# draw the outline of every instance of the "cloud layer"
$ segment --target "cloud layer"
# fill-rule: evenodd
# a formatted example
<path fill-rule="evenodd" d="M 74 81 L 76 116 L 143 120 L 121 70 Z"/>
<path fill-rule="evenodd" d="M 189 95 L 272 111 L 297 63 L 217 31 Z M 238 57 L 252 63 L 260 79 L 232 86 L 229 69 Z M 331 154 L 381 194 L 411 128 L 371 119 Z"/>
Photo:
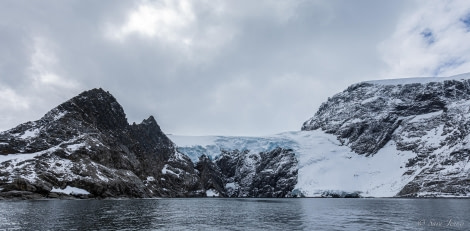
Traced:
<path fill-rule="evenodd" d="M 166 133 L 193 135 L 220 134 L 231 135 L 260 135 L 300 129 L 302 122 L 312 116 L 320 104 L 330 96 L 356 82 L 372 79 L 415 76 L 442 76 L 469 71 L 470 4 L 465 1 L 340 1 L 267 1 L 180 0 L 142 1 L 16 1 L 0 2 L 0 127 L 2 131 L 25 121 L 38 119 L 51 108 L 84 90 L 100 87 L 110 91 L 123 106 L 131 122 L 138 122 L 152 114 Z"/>
<path fill-rule="evenodd" d="M 383 74 L 392 77 L 427 76 L 446 76 L 470 72 L 470 3 L 464 0 L 444 1 L 433 0 L 420 2 L 414 11 L 402 16 L 397 23 L 396 29 L 389 39 L 385 40 L 381 45 L 382 55 L 388 67 L 383 70 Z"/>

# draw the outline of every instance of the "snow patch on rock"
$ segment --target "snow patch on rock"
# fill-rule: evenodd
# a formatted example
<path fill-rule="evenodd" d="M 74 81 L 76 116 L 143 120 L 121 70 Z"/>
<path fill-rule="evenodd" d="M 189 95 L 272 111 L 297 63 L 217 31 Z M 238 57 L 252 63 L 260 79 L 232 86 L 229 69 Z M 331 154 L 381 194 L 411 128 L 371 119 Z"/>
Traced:
<path fill-rule="evenodd" d="M 25 131 L 24 134 L 23 134 L 18 138 L 25 139 L 32 138 L 38 136 L 40 131 L 39 128 L 33 128 L 35 129 L 30 129 Z"/>
<path fill-rule="evenodd" d="M 210 190 L 206 190 L 206 192 L 205 192 L 207 197 L 219 197 L 219 193 L 216 191 L 212 189 L 208 189 Z"/>
<path fill-rule="evenodd" d="M 62 193 L 68 194 L 71 195 L 89 195 L 90 193 L 86 190 L 80 188 L 69 186 L 67 186 L 63 189 L 59 188 L 55 188 L 55 186 L 51 191 L 51 192 Z"/>

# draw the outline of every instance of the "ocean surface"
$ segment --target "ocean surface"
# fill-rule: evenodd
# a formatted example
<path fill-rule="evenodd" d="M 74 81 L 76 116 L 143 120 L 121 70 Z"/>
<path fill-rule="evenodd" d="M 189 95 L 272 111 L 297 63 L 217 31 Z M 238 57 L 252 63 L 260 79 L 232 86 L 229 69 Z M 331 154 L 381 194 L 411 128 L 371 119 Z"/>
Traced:
<path fill-rule="evenodd" d="M 0 231 L 5 230 L 470 230 L 470 199 L 332 199 L 310 198 L 274 199 L 241 199 L 200 198 L 196 199 L 155 199 L 93 200 L 45 200 L 23 201 L 0 201 Z"/>

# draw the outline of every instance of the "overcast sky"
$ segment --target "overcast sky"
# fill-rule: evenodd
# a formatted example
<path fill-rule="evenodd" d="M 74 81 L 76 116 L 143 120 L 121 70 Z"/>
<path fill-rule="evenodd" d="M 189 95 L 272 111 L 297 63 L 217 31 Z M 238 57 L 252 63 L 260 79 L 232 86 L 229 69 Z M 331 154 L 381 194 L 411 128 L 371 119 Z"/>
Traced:
<path fill-rule="evenodd" d="M 165 133 L 184 135 L 263 135 L 299 130 L 303 122 L 313 116 L 320 104 L 329 97 L 355 83 L 366 80 L 423 76 L 447 76 L 470 71 L 470 1 L 426 0 L 419 1 L 313 0 L 269 1 L 233 0 L 229 1 L 207 0 L 109 1 L 83 0 L 1 0 L 0 5 L 0 130 L 6 130 L 26 121 L 37 120 L 52 108 L 85 90 L 100 87 L 111 92 L 122 105 L 130 122 L 139 122 L 153 114 Z"/>

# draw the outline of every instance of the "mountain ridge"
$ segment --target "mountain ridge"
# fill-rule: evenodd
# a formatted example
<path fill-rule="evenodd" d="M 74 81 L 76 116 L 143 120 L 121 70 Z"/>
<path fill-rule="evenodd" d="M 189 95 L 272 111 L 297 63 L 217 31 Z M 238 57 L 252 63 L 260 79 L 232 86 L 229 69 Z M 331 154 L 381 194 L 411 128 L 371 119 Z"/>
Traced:
<path fill-rule="evenodd" d="M 73 196 L 88 198 L 130 197 L 135 198 L 162 197 L 203 197 L 209 195 L 226 196 L 225 177 L 215 170 L 214 163 L 209 163 L 196 165 L 185 155 L 178 152 L 173 142 L 164 134 L 153 116 L 148 117 L 139 124 L 129 124 L 122 107 L 110 93 L 100 88 L 86 91 L 54 108 L 39 120 L 21 124 L 9 130 L 0 133 L 0 198 L 21 198 L 25 199 L 50 198 L 66 198 Z M 241 177 L 230 181 L 248 187 L 250 192 L 235 196 L 254 196 L 261 195 L 269 197 L 288 196 L 290 185 L 281 185 L 274 181 L 269 186 L 261 188 L 261 182 L 248 181 L 240 182 Z M 246 170 L 251 172 L 257 170 L 256 166 Z M 294 179 L 290 184 L 295 183 L 296 175 L 288 175 Z M 272 152 L 264 155 L 266 156 L 279 154 Z M 238 169 L 245 169 L 243 164 Z M 260 192 L 252 195 L 251 191 Z"/>
<path fill-rule="evenodd" d="M 303 123 L 301 131 L 287 132 L 265 137 L 230 137 L 218 136 L 190 138 L 164 134 L 154 117 L 150 116 L 139 124 L 129 124 L 123 109 L 110 93 L 98 88 L 86 91 L 54 108 L 39 120 L 22 124 L 0 133 L 0 198 L 67 198 L 65 191 L 82 198 L 135 197 L 202 197 L 206 196 L 239 197 L 469 197 L 470 188 L 470 73 L 444 78 L 368 81 L 355 84 L 334 95 L 321 105 L 313 117 Z"/>
<path fill-rule="evenodd" d="M 54 108 L 39 120 L 22 124 L 12 129 L 0 133 L 1 154 L 9 156 L 10 160 L 0 163 L 5 171 L 0 171 L 3 191 L 30 191 L 41 194 L 68 187 L 73 187 L 82 189 L 97 197 L 120 197 L 189 196 L 199 187 L 196 183 L 179 179 L 175 180 L 170 176 L 161 173 L 164 164 L 171 166 L 177 171 L 181 171 L 182 178 L 198 178 L 190 160 L 176 154 L 174 145 L 162 131 L 152 116 L 145 120 L 140 124 L 129 124 L 123 109 L 112 95 L 102 89 L 94 89 L 84 92 Z M 18 153 L 26 158 L 22 162 L 14 159 Z M 178 159 L 178 166 L 174 166 L 173 159 Z"/>

